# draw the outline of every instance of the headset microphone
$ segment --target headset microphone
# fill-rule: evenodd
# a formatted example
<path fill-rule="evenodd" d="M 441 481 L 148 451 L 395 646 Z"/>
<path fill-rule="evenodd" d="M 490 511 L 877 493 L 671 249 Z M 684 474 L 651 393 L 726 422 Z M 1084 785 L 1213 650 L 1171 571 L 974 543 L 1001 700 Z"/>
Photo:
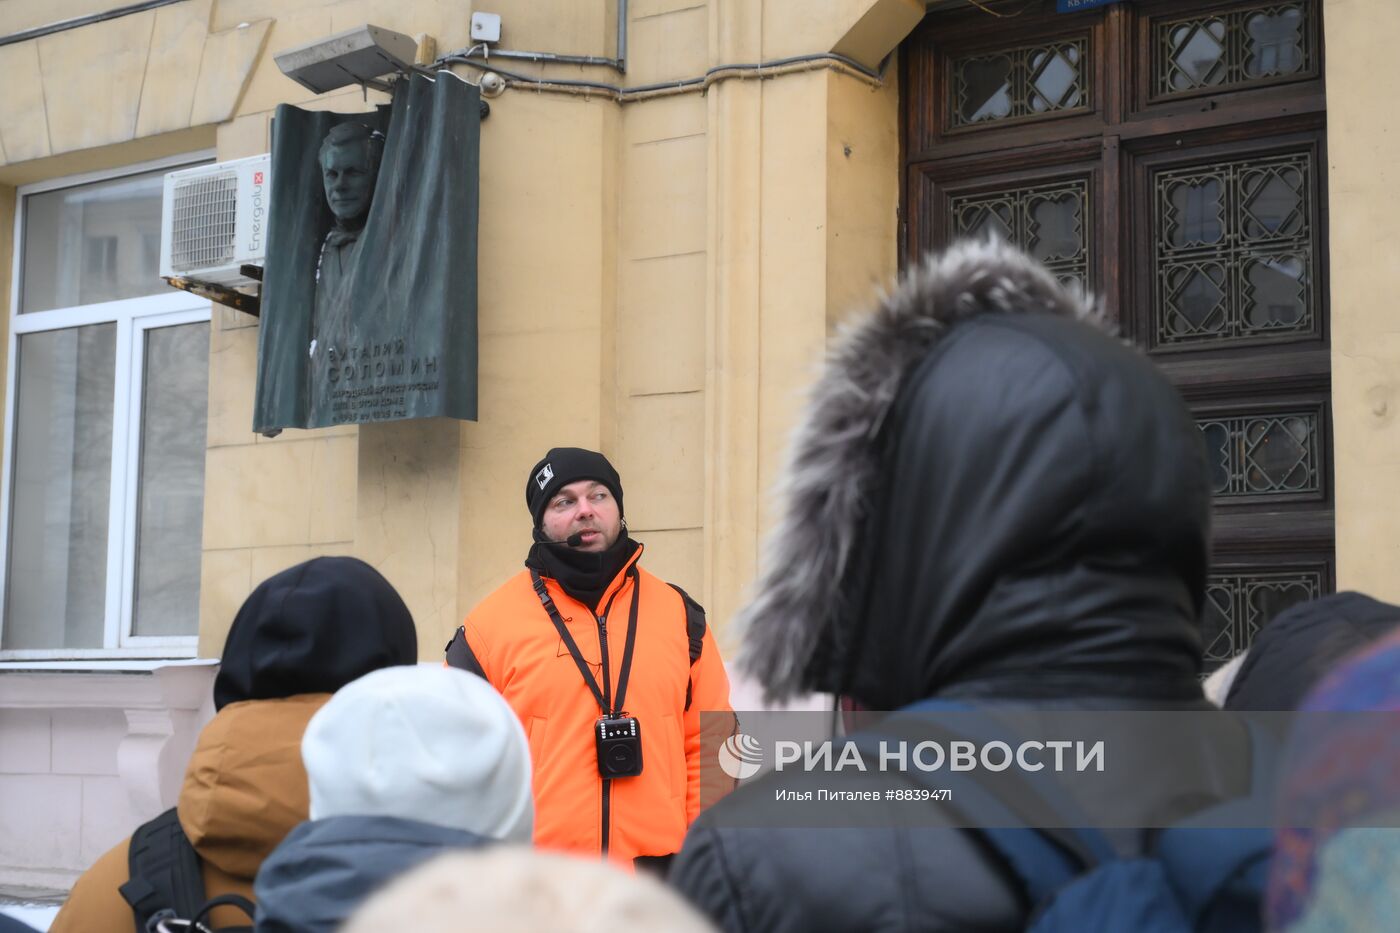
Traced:
<path fill-rule="evenodd" d="M 583 536 L 582 532 L 576 532 L 566 538 L 564 543 L 571 548 L 578 548 L 583 542 Z"/>

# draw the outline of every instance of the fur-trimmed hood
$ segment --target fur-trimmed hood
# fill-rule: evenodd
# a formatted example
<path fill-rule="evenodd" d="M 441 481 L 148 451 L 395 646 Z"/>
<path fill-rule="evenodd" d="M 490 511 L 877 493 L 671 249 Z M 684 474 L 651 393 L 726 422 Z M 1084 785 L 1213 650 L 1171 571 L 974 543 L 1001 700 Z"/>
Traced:
<path fill-rule="evenodd" d="M 753 598 L 737 617 L 744 642 L 742 664 L 775 702 L 809 690 L 846 693 L 874 708 L 892 708 L 935 694 L 1022 696 L 1199 696 L 1199 611 L 1207 562 L 1209 491 L 1200 435 L 1176 392 L 1143 356 L 1106 333 L 1101 315 L 1020 251 L 1003 244 L 966 242 L 918 266 L 875 310 L 838 333 L 792 442 L 780 487 L 781 517 L 767 543 Z"/>

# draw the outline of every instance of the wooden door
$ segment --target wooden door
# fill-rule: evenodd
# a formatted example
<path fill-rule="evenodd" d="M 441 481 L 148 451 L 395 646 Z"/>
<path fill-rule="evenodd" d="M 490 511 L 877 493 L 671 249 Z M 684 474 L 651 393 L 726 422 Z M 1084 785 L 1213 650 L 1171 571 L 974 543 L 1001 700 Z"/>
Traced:
<path fill-rule="evenodd" d="M 1121 329 L 1160 364 L 1188 401 L 1208 446 L 1215 495 L 1213 561 L 1204 622 L 1208 671 L 1238 652 L 1282 607 L 1332 591 L 1335 580 L 1327 268 L 1323 43 L 1320 0 L 1139 0 L 1082 13 L 1056 14 L 1053 2 L 953 3 L 931 12 L 901 49 L 903 173 L 901 229 L 903 261 L 962 236 L 998 235 L 1021 245 L 1062 279 L 1104 296 Z"/>

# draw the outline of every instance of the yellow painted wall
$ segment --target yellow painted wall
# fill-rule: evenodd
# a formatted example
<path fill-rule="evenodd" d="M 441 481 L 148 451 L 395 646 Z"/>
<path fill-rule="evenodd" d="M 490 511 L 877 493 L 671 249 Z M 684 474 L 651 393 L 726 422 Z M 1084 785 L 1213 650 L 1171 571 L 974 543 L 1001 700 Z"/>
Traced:
<path fill-rule="evenodd" d="M 1393 38 L 1400 33 L 1400 5 L 1370 0 L 1328 0 L 1323 6 L 1327 46 L 1326 75 L 1328 102 L 1329 218 L 1337 569 L 1339 589 L 1359 589 L 1390 601 L 1400 600 L 1400 509 L 1394 508 L 1394 490 L 1400 489 L 1400 324 L 1396 298 L 1400 288 L 1400 118 L 1392 103 L 1400 87 L 1400 62 L 1393 53 Z"/>
<path fill-rule="evenodd" d="M 647 546 L 647 561 L 653 570 L 700 597 L 702 590 L 705 448 L 705 346 L 708 116 L 703 96 L 685 95 L 626 105 L 620 119 L 618 217 L 615 266 L 617 286 L 613 377 L 615 388 L 605 444 L 624 478 L 629 528 Z M 691 11 L 651 16 L 654 31 L 669 20 L 703 24 Z"/>
<path fill-rule="evenodd" d="M 374 563 L 400 588 L 419 622 L 423 656 L 435 657 L 464 612 L 520 565 L 530 541 L 522 490 L 528 468 L 550 445 L 599 446 L 622 471 L 631 532 L 647 545 L 647 564 L 704 600 L 720 633 L 752 575 L 787 432 L 831 323 L 894 272 L 898 164 L 896 91 L 819 65 L 808 71 L 719 80 L 705 91 L 626 101 L 513 88 L 497 99 L 483 128 L 479 264 L 480 418 L 289 432 L 270 440 L 251 433 L 258 322 L 235 311 L 216 307 L 212 331 L 199 653 L 217 655 L 235 610 L 255 583 L 279 569 L 319 553 L 353 553 Z M 468 46 L 470 8 L 454 0 L 189 1 L 0 50 L 0 65 L 23 75 L 0 101 L 0 182 L 19 183 L 114 164 L 138 149 L 216 146 L 220 160 L 267 152 L 271 113 L 278 104 L 361 111 L 377 101 L 352 90 L 316 97 L 279 74 L 274 52 L 366 22 L 433 39 L 439 53 Z M 605 68 L 501 62 L 520 74 L 603 81 L 631 88 L 700 76 L 715 66 L 837 51 L 874 68 L 918 20 L 917 0 L 632 0 L 626 76 Z M 612 56 L 616 49 L 615 4 L 498 0 L 505 48 Z M 59 86 L 63 74 L 78 73 L 100 98 L 100 119 L 83 118 L 93 105 Z M 52 21 L 30 0 L 0 0 L 20 28 Z M 66 16 L 90 12 L 93 4 L 66 0 Z"/>

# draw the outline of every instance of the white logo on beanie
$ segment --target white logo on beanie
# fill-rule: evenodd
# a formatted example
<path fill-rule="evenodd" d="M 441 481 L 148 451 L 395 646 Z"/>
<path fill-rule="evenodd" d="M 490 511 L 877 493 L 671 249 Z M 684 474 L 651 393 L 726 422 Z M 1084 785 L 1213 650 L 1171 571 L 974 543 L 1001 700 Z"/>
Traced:
<path fill-rule="evenodd" d="M 547 463 L 535 474 L 535 481 L 541 490 L 545 489 L 554 476 L 554 472 L 551 464 Z"/>

